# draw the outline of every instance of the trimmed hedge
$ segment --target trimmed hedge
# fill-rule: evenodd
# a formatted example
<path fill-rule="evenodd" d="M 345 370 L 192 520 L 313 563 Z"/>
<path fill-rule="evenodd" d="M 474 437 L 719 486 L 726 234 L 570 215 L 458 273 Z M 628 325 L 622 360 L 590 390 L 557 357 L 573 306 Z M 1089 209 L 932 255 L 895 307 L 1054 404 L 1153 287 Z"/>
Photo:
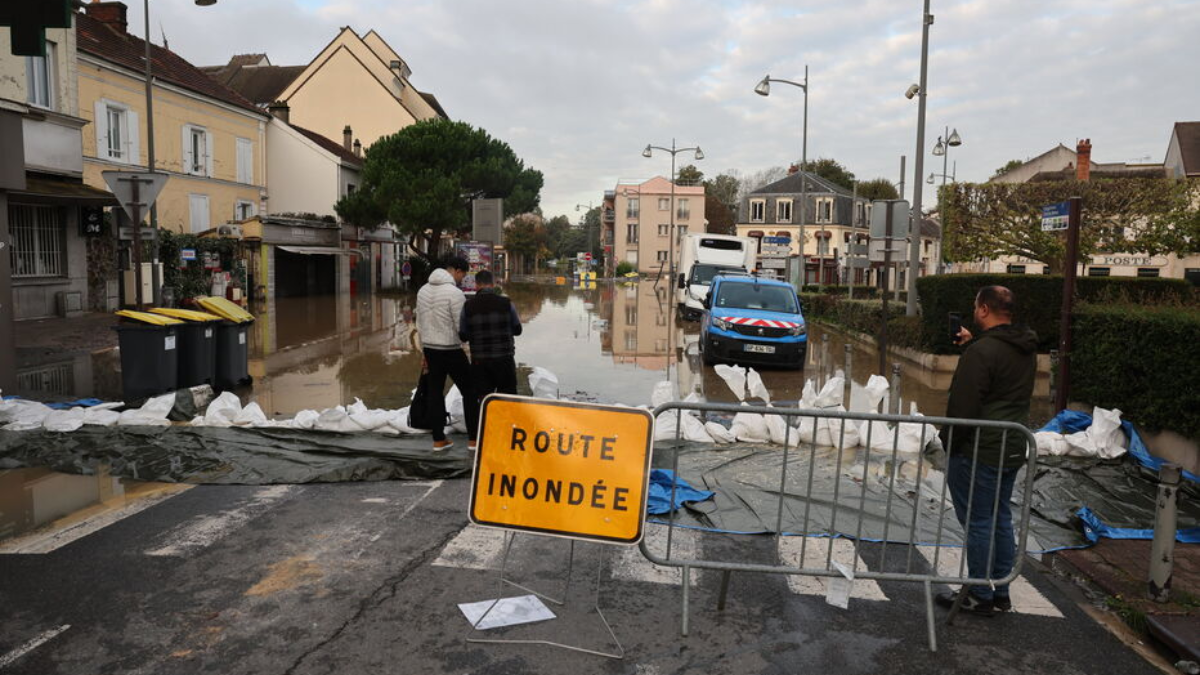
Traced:
<path fill-rule="evenodd" d="M 1046 352 L 1058 346 L 1061 311 L 1063 278 L 1059 276 L 1012 274 L 952 274 L 921 277 L 918 281 L 918 290 L 921 303 L 925 338 L 930 351 L 940 354 L 958 353 L 959 349 L 950 342 L 947 328 L 949 312 L 961 313 L 965 325 L 970 326 L 975 296 L 980 288 L 990 285 L 1002 285 L 1012 290 L 1016 298 L 1016 321 L 1031 326 L 1039 336 L 1039 351 Z M 1191 284 L 1185 280 L 1157 278 L 1077 277 L 1077 302 L 1124 303 L 1146 305 L 1195 305 L 1197 296 Z"/>
<path fill-rule="evenodd" d="M 807 284 L 800 289 L 800 293 L 821 294 L 839 296 L 847 296 L 850 288 L 846 286 Z M 860 299 L 873 298 L 878 296 L 878 288 L 874 286 L 854 285 L 854 297 Z"/>
<path fill-rule="evenodd" d="M 800 293 L 806 319 L 819 319 L 861 333 L 877 336 L 882 320 L 882 300 L 850 300 L 832 295 Z M 889 302 L 889 314 L 888 325 L 889 341 L 891 345 L 925 349 L 920 317 L 905 317 L 903 304 Z"/>
<path fill-rule="evenodd" d="M 1150 430 L 1169 429 L 1194 439 L 1200 438 L 1200 360 L 1200 309 L 1193 307 L 1150 307 L 1133 304 L 1114 305 L 1093 303 L 1078 306 L 1074 315 L 1074 327 L 1070 399 L 1094 405 L 1122 410 L 1124 418 Z"/>

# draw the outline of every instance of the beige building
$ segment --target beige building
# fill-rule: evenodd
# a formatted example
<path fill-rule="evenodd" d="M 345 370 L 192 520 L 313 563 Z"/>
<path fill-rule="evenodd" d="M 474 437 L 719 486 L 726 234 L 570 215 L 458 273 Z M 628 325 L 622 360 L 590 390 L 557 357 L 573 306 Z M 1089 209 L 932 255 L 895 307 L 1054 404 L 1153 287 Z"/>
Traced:
<path fill-rule="evenodd" d="M 265 107 L 277 101 L 288 104 L 291 123 L 332 139 L 341 139 L 348 128 L 355 139 L 367 148 L 379 138 L 422 120 L 447 117 L 433 94 L 418 91 L 411 83 L 412 72 L 408 64 L 373 30 L 361 37 L 351 28 L 343 27 L 338 35 L 306 66 L 273 66 L 265 54 L 235 55 L 226 65 L 205 67 L 204 71 L 219 82 L 237 91 L 260 107 Z"/>
<path fill-rule="evenodd" d="M 658 274 L 669 267 L 668 259 L 671 248 L 670 230 L 673 222 L 675 227 L 674 266 L 678 266 L 680 253 L 679 243 L 686 234 L 705 232 L 704 208 L 705 204 L 704 186 L 675 185 L 673 198 L 671 181 L 659 176 L 643 181 L 619 181 L 612 195 L 605 195 L 605 204 L 612 204 L 611 223 L 603 221 L 605 232 L 611 232 L 613 265 L 628 261 L 640 273 Z M 674 212 L 672 221 L 672 198 L 674 203 Z"/>
<path fill-rule="evenodd" d="M 157 201 L 157 226 L 180 233 L 201 233 L 222 224 L 251 217 L 263 209 L 267 198 L 265 152 L 266 128 L 269 116 L 239 95 L 213 81 L 181 57 L 164 48 L 153 45 L 155 169 L 170 176 Z M 84 182 L 97 187 L 106 185 L 100 173 L 107 170 L 138 170 L 147 166 L 148 158 L 143 54 L 144 42 L 127 32 L 126 6 L 118 1 L 88 4 L 78 23 L 80 114 L 93 124 L 83 138 Z"/>

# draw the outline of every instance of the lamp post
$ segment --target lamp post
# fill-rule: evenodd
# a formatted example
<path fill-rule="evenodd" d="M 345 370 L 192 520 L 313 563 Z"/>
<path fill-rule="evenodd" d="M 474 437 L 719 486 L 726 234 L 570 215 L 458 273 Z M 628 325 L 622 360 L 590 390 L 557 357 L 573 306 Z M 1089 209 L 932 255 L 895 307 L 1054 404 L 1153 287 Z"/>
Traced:
<path fill-rule="evenodd" d="M 670 284 L 668 288 L 674 287 L 675 266 L 674 252 L 675 230 L 675 189 L 676 177 L 675 173 L 676 161 L 676 155 L 681 152 L 694 151 L 694 158 L 699 161 L 704 159 L 704 154 L 699 146 L 682 148 L 677 148 L 674 137 L 670 148 L 655 146 L 648 144 L 642 152 L 643 157 L 648 158 L 652 157 L 653 150 L 660 150 L 671 154 L 671 180 L 669 242 L 668 264 Z"/>
<path fill-rule="evenodd" d="M 150 25 L 150 7 L 149 0 L 144 0 L 144 80 L 146 104 L 147 142 L 147 173 L 156 173 L 154 122 L 152 87 L 152 71 Z M 150 205 L 150 222 L 153 235 L 152 266 L 151 270 L 152 288 L 152 300 L 158 305 L 161 290 L 158 276 L 155 272 L 159 259 L 157 225 L 157 205 Z M 195 0 L 195 5 L 205 7 L 215 5 L 218 0 Z M 135 240 L 133 245 L 138 252 L 142 244 L 139 231 L 135 224 Z M 140 302 L 142 290 L 140 278 L 138 282 L 137 296 Z M 140 262 L 136 273 L 140 277 Z"/>
<path fill-rule="evenodd" d="M 802 152 L 800 176 L 801 190 L 801 201 L 799 213 L 799 249 L 801 260 L 801 286 L 807 283 L 807 260 L 805 250 L 806 241 L 805 232 L 807 197 L 807 129 L 808 91 L 808 66 L 806 65 L 803 83 L 777 78 L 771 78 L 768 73 L 755 87 L 753 92 L 765 97 L 770 95 L 770 83 L 775 82 L 792 85 L 801 89 L 804 93 L 802 144 Z"/>
<path fill-rule="evenodd" d="M 589 254 L 594 256 L 595 246 L 592 239 L 592 228 L 589 223 L 587 226 L 587 245 Z M 587 204 L 575 204 L 575 211 L 578 212 L 582 208 L 586 208 L 585 217 L 584 215 L 585 220 L 594 208 L 593 203 L 589 201 Z"/>
<path fill-rule="evenodd" d="M 913 185 L 914 193 L 910 224 L 910 253 L 907 289 L 906 316 L 913 316 L 917 314 L 918 299 L 917 294 L 917 280 L 920 264 L 920 223 L 922 216 L 922 183 L 919 176 L 923 173 L 927 86 L 929 27 L 933 24 L 934 18 L 930 11 L 930 0 L 924 0 L 922 19 L 922 37 L 920 78 L 916 93 L 918 97 L 918 112 L 915 168 Z M 912 94 L 907 94 L 907 98 L 912 98 Z M 914 90 L 910 86 L 909 93 Z"/>
<path fill-rule="evenodd" d="M 947 177 L 949 148 L 962 145 L 962 141 L 956 129 L 951 133 L 949 127 L 946 127 L 944 135 L 940 136 L 932 151 L 933 156 L 943 156 L 943 171 L 940 175 L 943 179 L 943 186 Z"/>

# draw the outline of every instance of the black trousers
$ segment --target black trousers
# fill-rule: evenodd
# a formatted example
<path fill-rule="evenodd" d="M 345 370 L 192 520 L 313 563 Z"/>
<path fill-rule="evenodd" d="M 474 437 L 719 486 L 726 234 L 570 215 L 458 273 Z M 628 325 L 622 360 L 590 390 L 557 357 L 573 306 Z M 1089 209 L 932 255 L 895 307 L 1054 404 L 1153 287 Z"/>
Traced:
<path fill-rule="evenodd" d="M 431 413 L 438 419 L 445 417 L 445 383 L 447 374 L 458 388 L 463 397 L 465 417 L 469 439 L 474 440 L 477 432 L 479 405 L 471 382 L 471 365 L 462 349 L 443 350 L 433 349 L 424 349 L 425 358 L 428 365 L 427 387 L 426 394 L 430 403 Z M 431 431 L 434 441 L 445 440 L 445 430 L 439 426 Z"/>
<path fill-rule="evenodd" d="M 495 358 L 477 359 L 473 358 L 471 368 L 473 390 L 476 397 L 478 411 L 483 399 L 489 394 L 494 393 L 517 394 L 517 381 L 515 360 L 513 356 Z"/>

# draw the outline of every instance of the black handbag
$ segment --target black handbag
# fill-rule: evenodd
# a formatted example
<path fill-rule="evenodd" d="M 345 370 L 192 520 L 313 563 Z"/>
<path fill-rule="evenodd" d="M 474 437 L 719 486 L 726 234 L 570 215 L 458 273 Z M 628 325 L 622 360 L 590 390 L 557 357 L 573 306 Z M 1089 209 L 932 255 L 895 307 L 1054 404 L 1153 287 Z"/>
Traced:
<path fill-rule="evenodd" d="M 409 407 L 408 426 L 414 429 L 431 430 L 439 427 L 439 420 L 437 420 L 427 392 L 427 372 L 423 370 L 419 378 L 414 396 Z M 443 428 L 449 424 L 449 415 L 445 414 L 440 422 L 440 427 Z"/>

